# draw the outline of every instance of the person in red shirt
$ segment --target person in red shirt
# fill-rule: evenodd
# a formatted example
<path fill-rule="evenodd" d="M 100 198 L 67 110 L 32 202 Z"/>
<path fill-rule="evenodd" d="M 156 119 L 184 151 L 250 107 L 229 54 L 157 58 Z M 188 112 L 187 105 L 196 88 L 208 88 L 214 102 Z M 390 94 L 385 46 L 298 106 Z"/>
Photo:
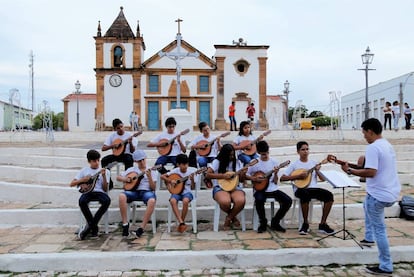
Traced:
<path fill-rule="evenodd" d="M 232 132 L 233 130 L 233 123 L 234 125 L 234 131 L 237 131 L 237 127 L 236 127 L 237 125 L 235 117 L 235 103 L 233 100 L 232 103 L 229 107 L 229 112 L 230 128 Z"/>
<path fill-rule="evenodd" d="M 254 103 L 251 103 L 246 109 L 247 116 L 251 123 L 253 123 L 254 119 L 255 113 Z"/>

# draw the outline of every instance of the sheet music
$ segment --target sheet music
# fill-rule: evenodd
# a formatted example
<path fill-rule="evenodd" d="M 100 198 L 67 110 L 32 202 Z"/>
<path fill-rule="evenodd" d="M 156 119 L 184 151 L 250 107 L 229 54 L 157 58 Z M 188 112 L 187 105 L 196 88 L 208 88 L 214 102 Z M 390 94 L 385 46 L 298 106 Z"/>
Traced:
<path fill-rule="evenodd" d="M 324 177 L 334 188 L 353 187 L 361 187 L 361 185 L 353 180 L 348 175 L 341 171 L 333 170 L 320 170 L 320 172 Z"/>

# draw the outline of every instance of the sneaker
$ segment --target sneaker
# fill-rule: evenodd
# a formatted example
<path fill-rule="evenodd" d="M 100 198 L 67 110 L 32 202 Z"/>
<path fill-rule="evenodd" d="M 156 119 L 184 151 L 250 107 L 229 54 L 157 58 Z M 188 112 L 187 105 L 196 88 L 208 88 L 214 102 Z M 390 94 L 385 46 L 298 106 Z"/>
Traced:
<path fill-rule="evenodd" d="M 90 232 L 91 230 L 89 226 L 90 225 L 86 225 L 83 229 L 84 230 L 82 230 L 78 233 L 78 237 L 80 240 L 84 240 Z"/>
<path fill-rule="evenodd" d="M 373 241 L 369 241 L 365 239 L 361 240 L 360 243 L 361 245 L 370 247 L 375 245 L 375 242 Z"/>
<path fill-rule="evenodd" d="M 122 225 L 122 236 L 124 237 L 128 237 L 129 233 L 129 223 L 125 224 L 127 225 Z"/>
<path fill-rule="evenodd" d="M 276 231 L 283 232 L 283 234 L 287 230 L 280 225 L 280 221 L 278 220 L 274 217 L 271 222 L 271 227 L 270 225 L 271 230 Z"/>
<path fill-rule="evenodd" d="M 324 223 L 326 224 L 319 224 L 319 232 L 322 233 L 329 234 L 333 234 L 334 232 L 334 230 L 330 228 L 328 224 Z"/>
<path fill-rule="evenodd" d="M 99 236 L 98 232 L 92 232 L 90 238 L 93 239 L 98 239 L 99 237 Z"/>
<path fill-rule="evenodd" d="M 177 231 L 181 233 L 185 232 L 187 229 L 187 225 L 183 222 L 182 224 L 181 222 L 177 228 Z"/>
<path fill-rule="evenodd" d="M 136 231 L 137 232 L 135 232 L 137 237 L 139 238 L 143 235 L 144 231 L 143 228 L 139 227 Z"/>
<path fill-rule="evenodd" d="M 306 235 L 308 234 L 310 230 L 309 229 L 309 224 L 307 223 L 303 223 L 299 231 L 300 234 L 302 235 Z"/>
<path fill-rule="evenodd" d="M 374 266 L 376 267 L 366 267 L 365 270 L 366 272 L 374 275 L 391 276 L 392 276 L 393 271 L 392 273 L 392 271 L 385 271 L 379 268 L 379 266 Z"/>
<path fill-rule="evenodd" d="M 266 231 L 267 229 L 267 219 L 263 219 L 265 220 L 261 220 L 260 223 L 260 224 L 257 231 L 258 233 L 262 233 Z"/>

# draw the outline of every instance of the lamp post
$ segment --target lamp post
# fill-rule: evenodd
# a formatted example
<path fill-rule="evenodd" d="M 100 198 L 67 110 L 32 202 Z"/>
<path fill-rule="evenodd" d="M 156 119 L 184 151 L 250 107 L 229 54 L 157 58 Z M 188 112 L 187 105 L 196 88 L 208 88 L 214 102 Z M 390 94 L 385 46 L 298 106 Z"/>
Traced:
<path fill-rule="evenodd" d="M 284 86 L 285 90 L 283 92 L 286 97 L 286 126 L 288 126 L 289 118 L 289 91 L 290 93 L 289 88 L 290 84 L 287 79 L 284 84 Z"/>
<path fill-rule="evenodd" d="M 357 70 L 364 70 L 365 72 L 365 79 L 366 83 L 365 90 L 365 120 L 367 120 L 369 116 L 368 96 L 368 71 L 371 70 L 376 70 L 374 69 L 370 69 L 369 66 L 372 63 L 374 55 L 370 50 L 368 46 L 364 54 L 361 55 L 362 62 L 365 66 L 365 68 Z"/>
<path fill-rule="evenodd" d="M 78 79 L 75 84 L 76 93 L 77 107 L 77 111 L 76 115 L 77 121 L 77 125 L 79 128 L 79 97 L 81 84 L 80 83 Z"/>

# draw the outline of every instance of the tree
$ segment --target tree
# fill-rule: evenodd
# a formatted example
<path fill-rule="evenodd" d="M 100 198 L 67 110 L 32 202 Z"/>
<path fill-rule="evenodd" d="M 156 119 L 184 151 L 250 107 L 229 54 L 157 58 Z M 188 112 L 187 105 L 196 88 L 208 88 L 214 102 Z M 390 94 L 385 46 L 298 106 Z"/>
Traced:
<path fill-rule="evenodd" d="M 312 111 L 309 115 L 309 117 L 313 117 L 311 118 L 323 116 L 325 115 L 320 111 Z"/>
<path fill-rule="evenodd" d="M 53 111 L 52 113 L 53 129 L 56 130 L 62 130 L 63 128 L 64 114 L 65 113 L 61 112 L 55 115 Z M 33 128 L 34 130 L 38 130 L 43 128 L 43 122 L 44 114 L 42 113 L 40 113 L 34 117 L 33 122 Z"/>

